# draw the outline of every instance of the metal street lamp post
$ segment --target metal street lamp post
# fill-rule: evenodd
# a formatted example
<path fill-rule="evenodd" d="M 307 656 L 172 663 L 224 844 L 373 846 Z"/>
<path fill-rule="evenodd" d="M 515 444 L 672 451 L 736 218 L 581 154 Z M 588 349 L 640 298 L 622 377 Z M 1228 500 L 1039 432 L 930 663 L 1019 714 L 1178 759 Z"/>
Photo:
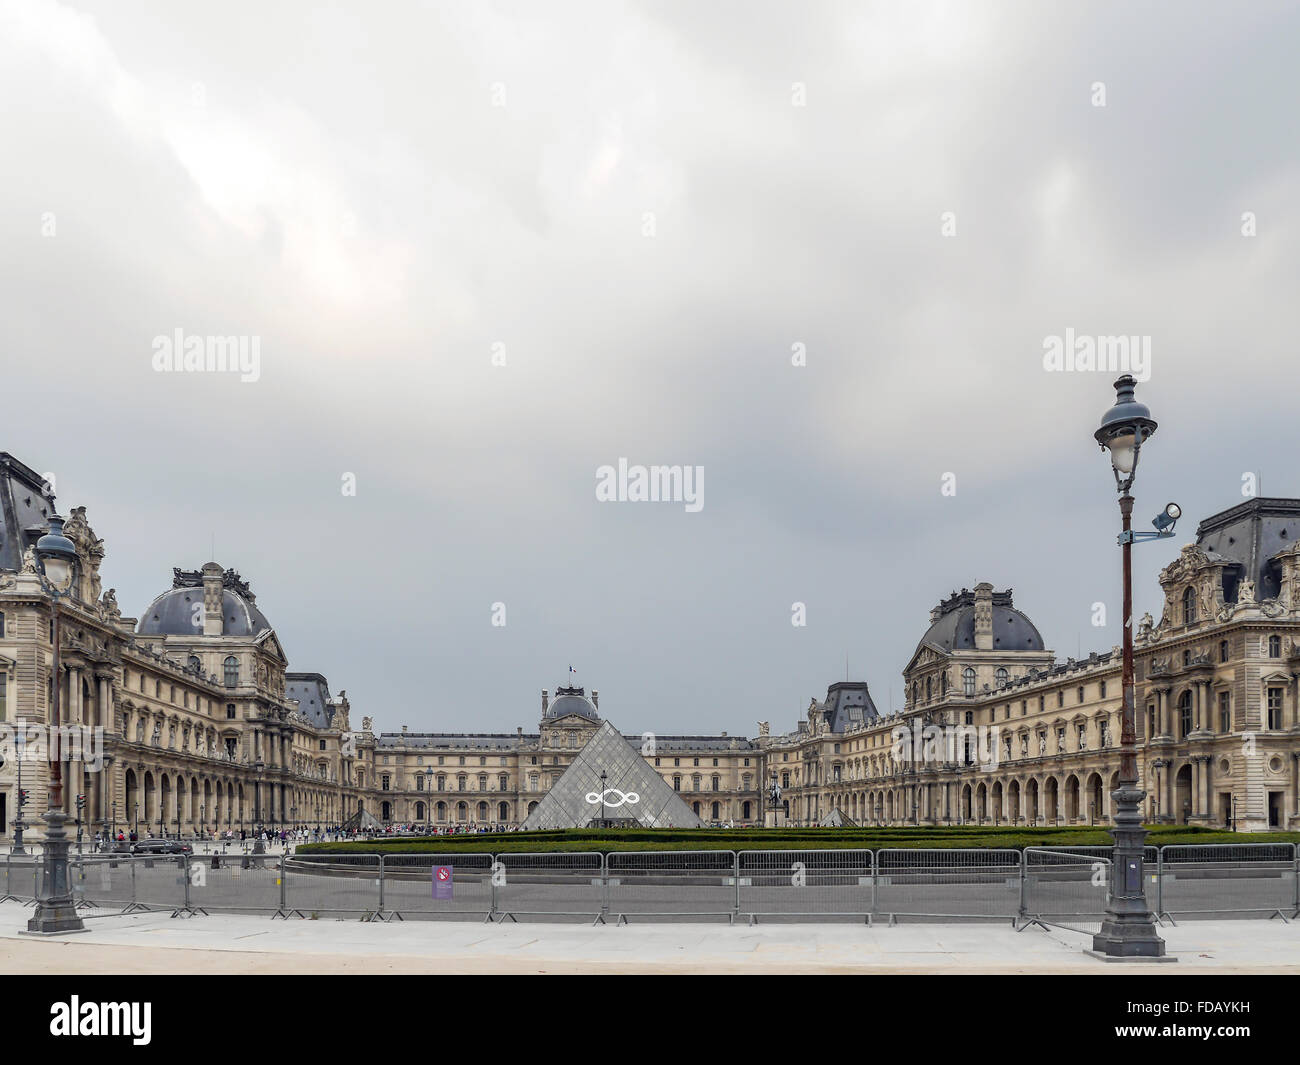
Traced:
<path fill-rule="evenodd" d="M 1140 813 L 1144 794 L 1139 785 L 1136 756 L 1135 681 L 1132 624 L 1132 575 L 1131 552 L 1133 543 L 1171 536 L 1181 509 L 1171 503 L 1154 522 L 1156 533 L 1134 532 L 1130 526 L 1134 500 L 1130 493 L 1142 446 L 1158 428 L 1147 407 L 1135 400 L 1135 379 L 1126 373 L 1115 382 L 1116 402 L 1106 413 L 1094 437 L 1101 447 L 1109 450 L 1119 498 L 1122 526 L 1118 542 L 1122 549 L 1123 606 L 1122 623 L 1122 683 L 1123 697 L 1118 788 L 1111 794 L 1116 807 L 1111 830 L 1114 842 L 1108 909 L 1100 931 L 1093 939 L 1093 950 L 1112 957 L 1164 957 L 1166 944 L 1158 935 L 1144 893 L 1144 844 L 1146 833 Z"/>
<path fill-rule="evenodd" d="M 45 814 L 44 875 L 39 887 L 36 911 L 27 924 L 30 933 L 52 934 L 85 930 L 83 922 L 77 914 L 69 880 L 67 836 L 65 826 L 68 818 L 63 809 L 63 788 L 59 724 L 61 679 L 59 600 L 71 590 L 77 556 L 75 546 L 63 533 L 63 518 L 52 514 L 49 519 L 49 531 L 38 540 L 34 551 L 41 564 L 40 582 L 51 598 L 53 641 L 49 752 L 50 776 L 48 808 Z"/>
<path fill-rule="evenodd" d="M 23 816 L 23 809 L 26 804 L 26 794 L 22 787 L 22 765 L 25 755 L 25 723 L 20 722 L 15 735 L 15 744 L 17 760 L 17 817 L 13 823 L 14 833 L 11 850 L 12 855 L 23 855 L 27 853 L 24 847 L 23 834 L 25 823 Z"/>
<path fill-rule="evenodd" d="M 601 785 L 600 802 L 600 827 L 604 827 L 605 815 L 605 809 L 604 796 L 606 788 L 607 775 L 604 769 L 600 776 Z"/>
<path fill-rule="evenodd" d="M 260 807 L 260 784 L 261 776 L 265 768 L 265 763 L 259 758 L 253 766 L 256 772 L 255 783 L 255 838 L 253 854 L 265 854 L 265 847 L 262 835 L 262 823 Z"/>

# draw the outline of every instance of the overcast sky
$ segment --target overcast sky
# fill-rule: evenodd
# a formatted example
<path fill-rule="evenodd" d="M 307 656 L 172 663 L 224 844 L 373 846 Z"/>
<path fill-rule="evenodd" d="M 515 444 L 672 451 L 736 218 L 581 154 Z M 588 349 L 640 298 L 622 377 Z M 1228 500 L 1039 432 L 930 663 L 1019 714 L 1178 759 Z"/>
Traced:
<path fill-rule="evenodd" d="M 541 690 L 565 682 L 570 664 L 618 728 L 673 733 L 783 731 L 834 680 L 866 679 L 881 710 L 901 704 L 901 673 L 940 597 L 983 580 L 1008 588 L 1060 657 L 1109 648 L 1120 640 L 1118 522 L 1111 471 L 1090 436 L 1113 397 L 1111 372 L 1044 370 L 1046 338 L 1075 334 L 1149 337 L 1151 372 L 1138 391 L 1160 423 L 1135 485 L 1141 526 L 1171 498 L 1187 513 L 1177 538 L 1135 552 L 1136 610 L 1159 614 L 1158 574 L 1206 515 L 1242 502 L 1242 474 L 1255 473 L 1267 495 L 1298 496 L 1295 315 L 1300 256 L 1300 15 L 1295 4 L 685 3 L 76 3 L 0 0 L 0 343 L 5 362 L 2 448 L 55 479 L 62 512 L 81 504 L 107 548 L 103 584 L 137 617 L 172 576 L 214 558 L 249 580 L 297 671 L 321 671 L 382 729 L 535 731 Z M 597 468 L 619 462 L 703 466 L 703 504 L 597 501 Z M 261 375 L 156 372 L 154 338 L 183 334 L 257 337 Z M 1108 626 L 1092 626 L 1093 603 L 1108 604 Z"/>

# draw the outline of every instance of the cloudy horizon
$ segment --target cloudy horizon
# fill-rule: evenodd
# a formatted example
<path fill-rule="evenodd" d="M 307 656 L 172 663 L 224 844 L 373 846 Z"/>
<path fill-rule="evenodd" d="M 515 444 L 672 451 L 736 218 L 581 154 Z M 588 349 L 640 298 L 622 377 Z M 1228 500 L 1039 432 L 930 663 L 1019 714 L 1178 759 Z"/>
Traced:
<path fill-rule="evenodd" d="M 1063 12 L 1030 3 L 589 3 L 229 4 L 206 8 L 0 0 L 0 124 L 4 293 L 0 316 L 10 402 L 0 449 L 54 479 L 62 514 L 82 504 L 107 553 L 101 573 L 127 616 L 140 616 L 172 575 L 214 559 L 248 580 L 296 671 L 319 672 L 385 731 L 535 731 L 541 692 L 576 675 L 620 730 L 753 735 L 761 719 L 782 733 L 837 679 L 866 680 L 882 713 L 901 705 L 901 674 L 939 599 L 984 580 L 1013 594 L 1060 660 L 1120 642 L 1114 480 L 1091 434 L 1114 397 L 1112 369 L 1048 369 L 1044 356 L 1081 338 L 1126 337 L 1149 356 L 1138 391 L 1160 424 L 1135 483 L 1139 528 L 1172 499 L 1185 510 L 1175 539 L 1135 549 L 1135 613 L 1161 613 L 1157 575 L 1207 516 L 1242 502 L 1251 477 L 1262 495 L 1300 497 L 1284 469 L 1300 438 L 1287 398 L 1300 231 L 1295 4 L 1093 4 Z M 601 469 L 698 469 L 699 503 L 601 498 Z M 242 337 L 257 372 L 159 372 L 159 353 L 194 337 Z"/>

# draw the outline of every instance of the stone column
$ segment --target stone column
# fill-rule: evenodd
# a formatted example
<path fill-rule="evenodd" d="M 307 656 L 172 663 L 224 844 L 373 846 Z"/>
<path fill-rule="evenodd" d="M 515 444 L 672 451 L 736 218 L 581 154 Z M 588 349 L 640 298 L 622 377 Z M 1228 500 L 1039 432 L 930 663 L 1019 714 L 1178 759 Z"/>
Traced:
<path fill-rule="evenodd" d="M 81 726 L 83 719 L 84 700 L 82 696 L 81 667 L 70 664 L 66 672 L 67 684 L 67 695 L 61 715 L 61 726 Z M 72 759 L 67 751 L 62 755 L 66 774 L 64 793 L 64 808 L 69 817 L 77 818 L 76 795 L 83 794 L 84 780 L 84 764 L 81 759 Z M 75 841 L 75 826 L 70 829 Z"/>

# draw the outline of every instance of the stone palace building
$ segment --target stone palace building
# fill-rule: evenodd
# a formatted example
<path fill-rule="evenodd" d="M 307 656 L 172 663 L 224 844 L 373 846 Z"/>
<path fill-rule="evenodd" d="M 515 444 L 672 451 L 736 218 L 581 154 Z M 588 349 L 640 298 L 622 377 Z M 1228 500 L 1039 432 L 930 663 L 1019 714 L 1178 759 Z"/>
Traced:
<path fill-rule="evenodd" d="M 140 836 L 367 822 L 513 829 L 523 822 L 601 725 L 598 692 L 567 686 L 541 692 L 539 731 L 496 734 L 374 731 L 368 715 L 354 725 L 350 701 L 318 672 L 295 672 L 247 580 L 212 561 L 196 570 L 173 569 L 171 584 L 135 618 L 125 617 L 99 573 L 106 550 L 78 506 L 64 526 L 79 555 L 73 591 L 61 603 L 61 719 L 103 736 L 103 751 L 65 749 L 65 805 L 86 831 L 134 828 Z M 1010 594 L 982 584 L 941 601 L 904 672 L 908 693 L 901 713 L 881 716 L 864 682 L 836 682 L 790 734 L 776 736 L 761 722 L 757 738 L 623 732 L 702 821 L 721 825 L 873 823 L 1105 823 L 1118 767 L 1120 668 L 1118 649 L 1059 663 Z M 1160 578 L 1165 600 L 1161 619 L 1144 618 L 1137 634 L 1139 760 L 1150 820 L 1260 828 L 1295 826 L 1300 805 L 1300 732 L 1296 714 L 1300 653 L 1300 500 L 1254 499 L 1208 519 Z M 29 801 L 21 812 L 28 838 L 37 841 L 48 795 L 48 766 L 41 757 L 18 758 L 15 740 L 36 741 L 51 712 L 53 623 L 33 549 L 56 508 L 44 479 L 14 457 L 0 451 L 0 838 L 12 838 L 20 777 Z M 782 790 L 774 808 L 768 788 L 775 780 Z"/>

